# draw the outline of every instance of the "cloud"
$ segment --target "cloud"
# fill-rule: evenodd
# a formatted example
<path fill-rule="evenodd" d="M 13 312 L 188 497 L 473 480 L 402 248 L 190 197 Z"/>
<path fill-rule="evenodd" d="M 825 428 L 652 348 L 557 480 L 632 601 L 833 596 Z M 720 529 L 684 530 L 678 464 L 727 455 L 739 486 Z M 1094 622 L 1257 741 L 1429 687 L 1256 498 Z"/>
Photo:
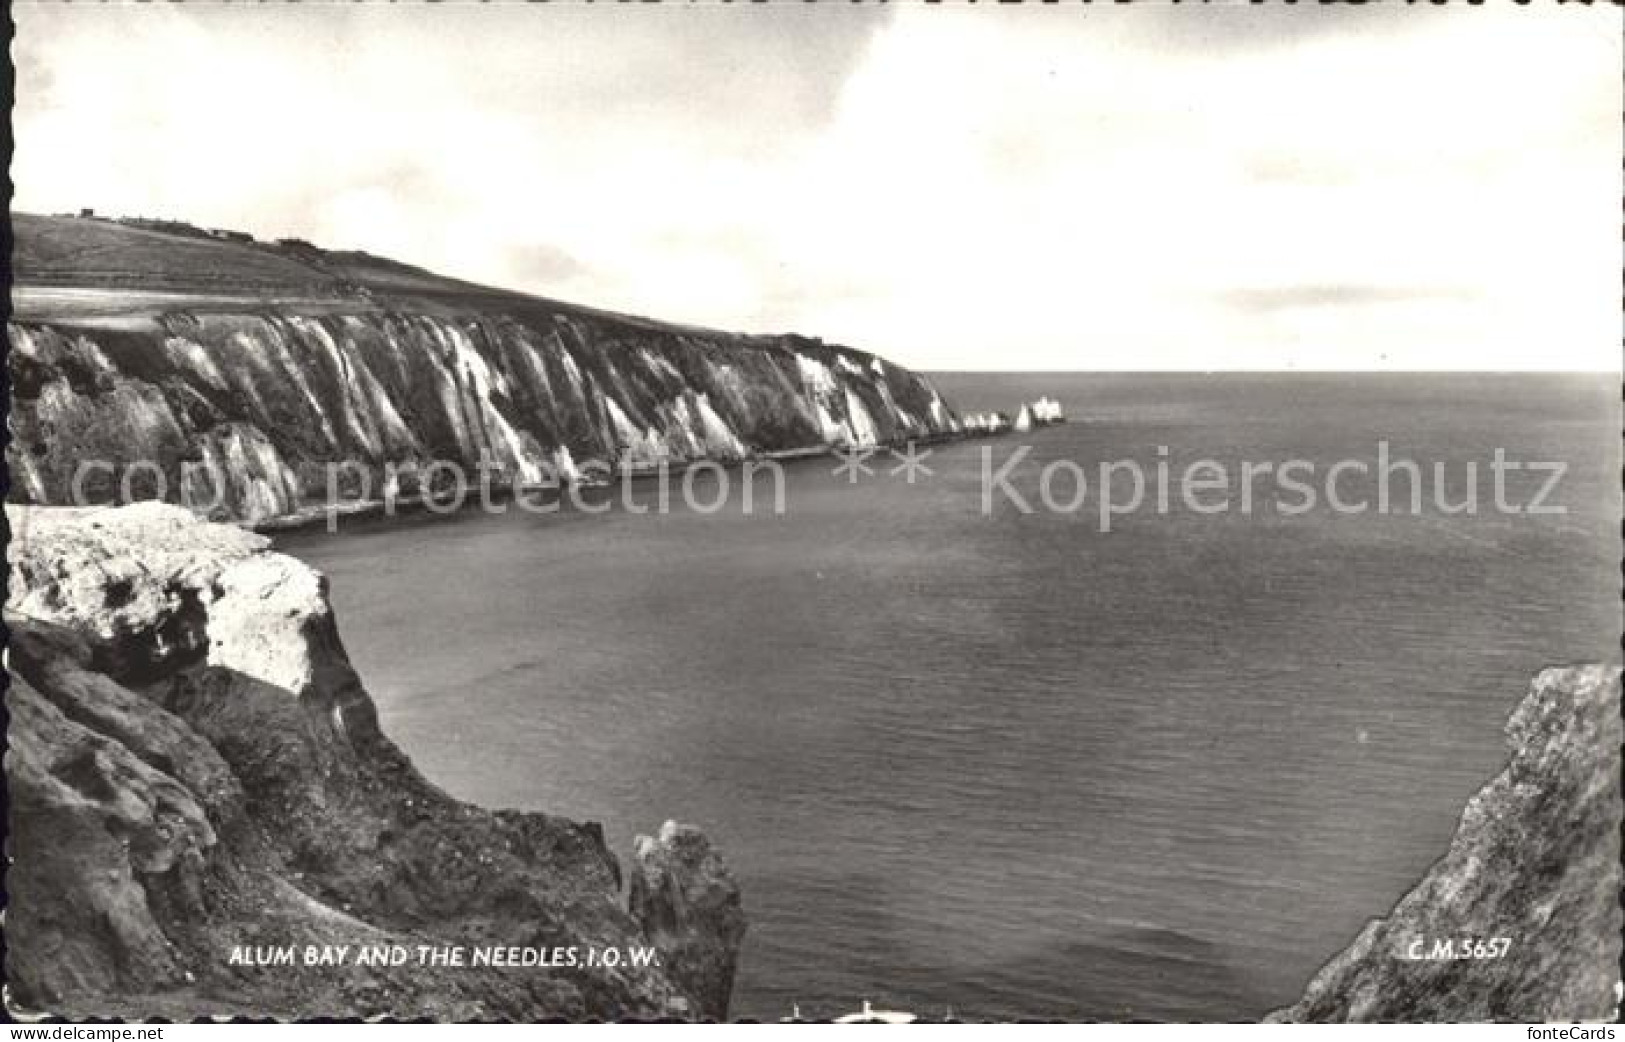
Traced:
<path fill-rule="evenodd" d="M 456 4 L 409 8 L 392 5 L 319 5 L 293 15 L 272 6 L 178 4 L 173 13 L 227 56 L 246 49 L 290 70 L 311 70 L 329 85 L 378 103 L 394 94 L 403 103 L 429 104 L 437 97 L 472 110 L 508 113 L 535 130 L 586 129 L 598 133 L 613 125 L 699 138 L 710 148 L 748 149 L 768 138 L 805 131 L 826 118 L 843 79 L 862 57 L 866 43 L 892 16 L 883 5 L 833 12 L 828 5 L 798 5 L 770 10 L 755 4 L 707 5 L 675 10 L 563 5 L 543 10 L 524 4 L 491 4 L 472 12 Z M 121 23 L 137 34 L 148 24 L 143 15 L 116 10 L 77 18 L 77 22 Z"/>
<path fill-rule="evenodd" d="M 369 5 L 19 5 L 16 206 L 162 215 L 385 254 L 453 275 L 702 326 L 811 333 L 881 351 L 909 365 L 944 368 L 1617 367 L 1617 163 L 1620 146 L 1617 16 L 1576 10 L 1554 18 L 1487 7 L 1424 14 L 1315 5 L 949 6 L 891 5 Z"/>
<path fill-rule="evenodd" d="M 1277 312 L 1321 308 L 1361 308 L 1385 304 L 1412 304 L 1436 301 L 1465 301 L 1473 299 L 1472 294 L 1462 290 L 1447 288 L 1362 285 L 1297 285 L 1283 287 L 1234 289 L 1222 291 L 1218 296 L 1228 306 L 1246 312 Z"/>

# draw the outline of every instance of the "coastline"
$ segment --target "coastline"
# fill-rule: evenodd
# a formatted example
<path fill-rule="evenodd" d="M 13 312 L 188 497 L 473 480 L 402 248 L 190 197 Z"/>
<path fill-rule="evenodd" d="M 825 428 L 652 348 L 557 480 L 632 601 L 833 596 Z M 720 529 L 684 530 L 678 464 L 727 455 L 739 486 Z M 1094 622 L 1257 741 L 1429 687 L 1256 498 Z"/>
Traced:
<path fill-rule="evenodd" d="M 423 778 L 378 726 L 376 709 L 348 661 L 321 575 L 238 527 L 197 521 L 176 506 L 143 504 L 85 511 L 9 507 L 11 580 L 6 619 L 12 642 L 8 770 L 12 830 L 7 969 L 18 1010 L 99 1017 L 130 1009 L 188 1019 L 206 1008 L 258 1016 L 428 1016 L 438 1019 L 724 1019 L 745 924 L 737 882 L 700 831 L 670 822 L 633 846 L 633 888 L 625 893 L 622 863 L 605 848 L 601 827 L 537 813 L 489 812 L 455 800 Z M 450 945 L 657 951 L 656 962 L 624 968 L 580 964 L 459 974 L 424 968 L 253 970 L 226 957 L 240 946 Z"/>
<path fill-rule="evenodd" d="M 647 482 L 711 465 L 736 473 L 760 461 L 810 466 L 841 451 L 998 438 L 1056 421 L 1047 397 L 1008 413 L 958 417 L 928 380 L 862 352 L 800 337 L 724 334 L 472 290 L 431 300 L 232 298 L 206 307 L 96 313 L 56 326 L 11 326 L 15 382 L 28 415 L 11 447 L 27 488 L 57 496 L 68 462 L 104 451 L 172 473 L 201 460 L 230 503 L 222 524 L 206 524 L 157 505 L 23 508 L 14 531 L 44 540 L 11 592 L 31 604 L 13 613 L 19 791 L 29 800 L 19 884 L 64 923 L 84 910 L 83 936 L 55 937 L 50 922 L 19 920 L 23 973 L 41 1003 L 113 1012 L 127 999 L 213 1008 L 220 997 L 298 1014 L 378 1010 L 391 1001 L 436 1017 L 634 1016 L 703 1019 L 725 1016 L 742 928 L 737 884 L 700 834 L 673 823 L 633 843 L 630 892 L 598 825 L 460 804 L 426 781 L 378 729 L 375 712 L 339 641 L 323 579 L 280 560 L 260 534 L 307 530 L 338 519 L 449 512 L 426 491 L 313 505 L 322 467 L 361 455 L 369 482 L 394 459 L 465 461 L 493 449 L 520 472 L 549 463 L 579 475 L 571 453 L 628 451 L 624 481 Z M 1299 1001 L 1271 1016 L 1293 1021 L 1603 1017 L 1609 950 L 1558 952 L 1509 942 L 1549 930 L 1606 937 L 1620 925 L 1604 899 L 1617 890 L 1617 807 L 1596 780 L 1618 775 L 1617 736 L 1596 714 L 1618 706 L 1618 673 L 1595 665 L 1542 672 L 1508 728 L 1509 764 L 1468 803 L 1450 848 L 1398 903 L 1323 967 Z M 247 921 L 271 937 L 466 938 L 539 944 L 548 930 L 663 948 L 682 969 L 602 980 L 571 973 L 539 990 L 505 979 L 471 984 L 379 975 L 333 990 L 312 976 L 291 989 L 209 972 L 210 960 Z M 1494 959 L 1412 956 L 1464 924 L 1497 946 Z M 477 884 L 482 898 L 462 906 L 425 875 Z M 150 955 L 151 974 L 121 977 L 120 946 Z M 61 883 L 78 904 L 61 910 L 44 894 Z M 64 831 L 71 858 L 59 862 L 47 836 Z M 507 501 L 550 484 L 498 488 Z M 108 842 L 136 835 L 128 852 Z"/>

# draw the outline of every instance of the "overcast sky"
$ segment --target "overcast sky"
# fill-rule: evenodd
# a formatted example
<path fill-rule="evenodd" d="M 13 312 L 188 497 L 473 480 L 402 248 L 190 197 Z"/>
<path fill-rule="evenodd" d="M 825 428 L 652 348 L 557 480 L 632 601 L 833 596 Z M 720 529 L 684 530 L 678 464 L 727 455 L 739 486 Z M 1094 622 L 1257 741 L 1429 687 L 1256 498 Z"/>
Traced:
<path fill-rule="evenodd" d="M 927 369 L 1617 369 L 1620 363 L 1620 11 L 1542 8 L 1081 6 L 525 5 L 51 5 L 17 3 L 16 209 L 166 216 L 384 254 L 458 276 L 610 308 L 724 328 L 821 335 Z"/>

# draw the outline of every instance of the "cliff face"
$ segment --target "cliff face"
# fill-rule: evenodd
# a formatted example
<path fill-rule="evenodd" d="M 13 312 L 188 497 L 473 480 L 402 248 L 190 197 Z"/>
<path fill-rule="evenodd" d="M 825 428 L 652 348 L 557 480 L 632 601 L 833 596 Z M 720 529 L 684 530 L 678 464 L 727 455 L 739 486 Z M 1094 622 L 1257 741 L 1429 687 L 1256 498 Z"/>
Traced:
<path fill-rule="evenodd" d="M 1506 727 L 1512 755 L 1506 768 L 1469 802 L 1449 850 L 1384 919 L 1371 922 L 1348 947 L 1317 974 L 1298 1003 L 1270 1018 L 1288 1021 L 1490 1021 L 1535 1022 L 1613 1019 L 1617 1011 L 1621 926 L 1620 828 L 1621 730 L 1618 669 L 1600 666 L 1546 670 L 1538 676 Z"/>
<path fill-rule="evenodd" d="M 541 814 L 483 810 L 452 799 L 424 780 L 379 728 L 373 705 L 345 656 L 320 575 L 238 528 L 200 523 L 175 506 L 144 504 L 105 510 L 10 509 L 11 732 L 6 768 L 11 801 L 7 972 L 15 1000 L 58 1013 L 192 1016 L 209 1011 L 289 1016 L 386 1014 L 434 1019 L 724 1017 L 743 925 L 738 888 L 701 833 L 669 823 L 656 838 L 638 840 L 631 908 L 621 900 L 621 870 L 597 828 Z M 293 945 L 491 945 L 586 950 L 620 949 L 620 967 L 437 968 L 404 966 L 233 965 L 232 951 Z M 634 967 L 629 952 L 653 946 L 658 965 Z"/>
<path fill-rule="evenodd" d="M 334 302 L 227 311 L 159 311 L 114 323 L 14 322 L 9 325 L 14 441 L 8 450 L 15 495 L 31 503 L 85 505 L 156 497 L 189 504 L 213 518 L 265 521 L 323 504 L 332 486 L 344 498 L 378 498 L 392 479 L 402 495 L 417 494 L 431 462 L 456 463 L 472 482 L 482 460 L 489 460 L 497 486 L 575 479 L 586 460 L 612 468 L 704 459 L 733 460 L 754 454 L 933 437 L 957 430 L 957 420 L 925 380 L 871 356 L 797 337 L 744 337 L 684 331 L 502 297 L 478 305 L 399 299 L 380 305 Z M 77 497 L 72 482 L 86 460 L 107 464 L 83 470 Z"/>
<path fill-rule="evenodd" d="M 224 239 L 188 226 L 13 214 L 14 320 L 8 324 L 13 443 L 8 447 L 14 501 L 85 506 L 154 498 L 187 504 L 213 518 L 266 521 L 325 504 L 331 475 L 339 497 L 371 499 L 438 488 L 450 471 L 423 474 L 431 462 L 456 466 L 474 483 L 476 467 L 489 460 L 492 487 L 576 479 L 587 461 L 610 469 L 929 438 L 958 431 L 958 420 L 924 379 L 866 353 L 799 336 L 747 336 L 679 326 L 466 283 L 364 253 L 327 251 L 301 242 Z"/>

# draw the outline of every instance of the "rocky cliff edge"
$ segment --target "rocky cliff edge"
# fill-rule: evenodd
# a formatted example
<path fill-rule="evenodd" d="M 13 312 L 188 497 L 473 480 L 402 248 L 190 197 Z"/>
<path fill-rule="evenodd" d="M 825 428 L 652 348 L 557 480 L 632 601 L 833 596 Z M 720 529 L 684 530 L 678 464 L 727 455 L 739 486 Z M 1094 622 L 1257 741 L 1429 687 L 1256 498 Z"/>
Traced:
<path fill-rule="evenodd" d="M 1468 803 L 1450 849 L 1383 919 L 1373 921 L 1314 977 L 1300 1002 L 1271 1016 L 1273 1020 L 1315 1022 L 1540 1022 L 1614 1019 L 1618 1011 L 1621 926 L 1621 747 L 1620 676 L 1617 667 L 1591 666 L 1548 669 L 1539 674 L 1505 728 L 1511 755 L 1506 767 Z"/>
<path fill-rule="evenodd" d="M 700 832 L 671 823 L 635 844 L 630 902 L 622 895 L 622 870 L 598 827 L 537 813 L 488 811 L 452 799 L 423 778 L 380 729 L 373 704 L 346 657 L 321 576 L 250 532 L 197 521 L 180 508 L 151 503 L 112 509 L 9 508 L 9 749 L 8 996 L 13 1005 L 67 1015 L 389 1016 L 463 1019 L 724 1018 L 744 923 L 739 888 Z M 560 966 L 497 969 L 353 964 L 361 946 L 415 950 L 419 945 L 545 949 Z M 350 946 L 346 966 L 304 966 L 305 946 Z M 238 959 L 294 948 L 292 966 L 236 965 Z M 621 952 L 617 968 L 585 966 L 587 950 Z M 633 967 L 631 951 L 653 947 L 658 965 Z"/>

